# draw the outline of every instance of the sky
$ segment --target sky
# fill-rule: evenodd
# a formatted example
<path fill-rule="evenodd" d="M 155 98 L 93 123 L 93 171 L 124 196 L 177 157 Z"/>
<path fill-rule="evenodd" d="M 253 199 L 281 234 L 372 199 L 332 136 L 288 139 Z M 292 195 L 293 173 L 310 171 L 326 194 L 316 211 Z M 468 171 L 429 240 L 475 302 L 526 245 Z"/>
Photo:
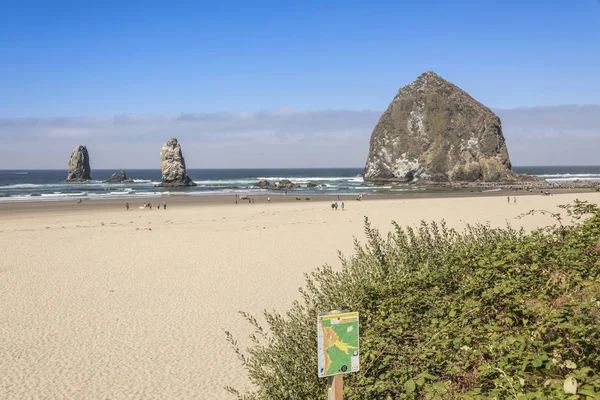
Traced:
<path fill-rule="evenodd" d="M 88 145 L 95 168 L 156 168 L 161 144 L 170 137 L 179 135 L 190 168 L 364 166 L 370 134 L 378 118 L 400 88 L 430 69 L 454 83 L 500 114 L 514 165 L 567 164 L 600 164 L 592 148 L 600 146 L 600 125 L 591 106 L 600 104 L 600 0 L 495 1 L 491 0 L 437 1 L 255 1 L 251 2 L 151 1 L 0 1 L 0 168 L 64 168 L 71 150 L 78 144 Z M 574 154 L 561 152 L 568 143 Z"/>

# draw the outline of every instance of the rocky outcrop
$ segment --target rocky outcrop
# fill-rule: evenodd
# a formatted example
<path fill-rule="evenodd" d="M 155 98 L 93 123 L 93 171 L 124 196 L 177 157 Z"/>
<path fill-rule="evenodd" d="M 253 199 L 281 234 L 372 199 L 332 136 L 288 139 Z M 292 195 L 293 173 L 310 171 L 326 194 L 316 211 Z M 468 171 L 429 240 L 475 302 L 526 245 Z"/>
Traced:
<path fill-rule="evenodd" d="M 120 173 L 116 174 L 116 173 L 111 175 L 105 182 L 106 183 L 133 183 L 134 181 L 133 179 L 129 178 L 127 178 L 125 171 L 121 170 Z"/>
<path fill-rule="evenodd" d="M 491 110 L 474 99 L 463 90 L 432 72 L 425 72 L 415 81 L 400 89 L 388 108 L 381 116 L 371 135 L 369 152 L 363 179 L 368 182 L 409 182 L 414 181 L 437 182 L 516 182 L 536 179 L 525 175 L 519 175 L 513 172 L 500 120 Z"/>
<path fill-rule="evenodd" d="M 271 187 L 271 183 L 268 181 L 266 180 L 262 180 L 253 185 L 255 186 L 255 187 L 264 189 L 268 189 Z"/>
<path fill-rule="evenodd" d="M 253 185 L 254 187 L 263 189 L 280 190 L 291 190 L 300 188 L 301 186 L 289 180 L 285 179 L 278 182 L 273 183 L 266 180 L 262 180 L 258 182 Z"/>
<path fill-rule="evenodd" d="M 176 138 L 172 138 L 162 145 L 160 156 L 161 160 L 162 182 L 156 186 L 163 187 L 177 187 L 196 186 L 196 184 L 187 176 L 186 171 L 185 161 L 181 151 L 181 147 Z"/>
<path fill-rule="evenodd" d="M 296 189 L 300 188 L 300 185 L 286 179 L 285 179 L 276 183 L 276 189 L 281 190 L 289 190 Z"/>
<path fill-rule="evenodd" d="M 82 145 L 78 145 L 73 151 L 70 158 L 68 165 L 68 175 L 65 181 L 72 182 L 79 182 L 91 180 L 91 173 L 89 155 L 87 148 Z"/>

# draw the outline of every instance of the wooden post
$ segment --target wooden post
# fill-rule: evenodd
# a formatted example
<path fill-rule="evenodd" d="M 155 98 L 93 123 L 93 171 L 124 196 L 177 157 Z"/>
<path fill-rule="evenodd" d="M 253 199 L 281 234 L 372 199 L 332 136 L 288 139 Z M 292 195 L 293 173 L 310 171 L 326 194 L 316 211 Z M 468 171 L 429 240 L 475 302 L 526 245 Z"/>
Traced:
<path fill-rule="evenodd" d="M 336 375 L 328 377 L 328 400 L 343 400 L 343 375 Z"/>

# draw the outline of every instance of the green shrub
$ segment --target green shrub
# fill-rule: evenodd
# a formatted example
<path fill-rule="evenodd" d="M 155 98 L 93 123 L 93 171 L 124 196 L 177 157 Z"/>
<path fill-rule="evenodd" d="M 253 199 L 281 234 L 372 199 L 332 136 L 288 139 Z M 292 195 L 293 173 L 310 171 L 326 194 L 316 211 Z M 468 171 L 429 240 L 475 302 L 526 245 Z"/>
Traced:
<path fill-rule="evenodd" d="M 264 327 L 253 316 L 242 314 L 255 328 L 251 348 L 243 349 L 229 332 L 227 337 L 240 358 L 255 388 L 252 393 L 240 393 L 233 388 L 227 389 L 239 399 L 326 399 L 326 380 L 317 378 L 316 318 L 319 312 L 337 309 L 360 311 L 361 371 L 345 377 L 345 399 L 479 399 L 483 398 L 522 399 L 600 398 L 600 214 L 597 206 L 582 202 L 563 207 L 575 219 L 590 212 L 592 216 L 573 225 L 559 225 L 529 233 L 511 228 L 495 229 L 487 225 L 468 226 L 461 234 L 442 223 L 422 223 L 418 229 L 402 228 L 394 223 L 394 230 L 384 239 L 365 219 L 366 244 L 355 243 L 355 254 L 350 258 L 343 258 L 340 272 L 326 265 L 307 276 L 306 286 L 300 290 L 301 298 L 284 314 L 264 311 Z M 578 391 L 576 395 L 565 393 L 565 388 Z"/>

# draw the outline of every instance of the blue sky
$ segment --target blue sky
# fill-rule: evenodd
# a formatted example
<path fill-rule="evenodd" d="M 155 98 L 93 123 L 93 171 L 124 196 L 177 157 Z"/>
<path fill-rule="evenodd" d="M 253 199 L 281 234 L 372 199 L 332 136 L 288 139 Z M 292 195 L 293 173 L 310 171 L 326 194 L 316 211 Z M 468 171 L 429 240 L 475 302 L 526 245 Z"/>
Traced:
<path fill-rule="evenodd" d="M 189 168 L 300 167 L 361 167 L 366 160 L 370 132 L 398 89 L 416 79 L 423 71 L 433 70 L 497 112 L 501 118 L 513 165 L 598 164 L 597 151 L 600 145 L 600 0 L 499 0 L 293 1 L 170 1 L 0 1 L 0 168 L 64 168 L 72 149 L 82 143 L 89 147 L 93 168 L 157 168 L 160 145 L 173 135 L 180 138 Z"/>
<path fill-rule="evenodd" d="M 429 69 L 464 88 L 477 99 L 492 108 L 569 104 L 600 104 L 600 2 L 595 0 L 499 1 L 318 1 L 294 2 L 271 1 L 167 2 L 137 1 L 38 1 L 0 2 L 0 117 L 65 117 L 138 113 L 162 114 L 231 111 L 273 110 L 283 107 L 305 110 L 343 109 L 360 110 L 384 110 L 398 89 Z"/>

